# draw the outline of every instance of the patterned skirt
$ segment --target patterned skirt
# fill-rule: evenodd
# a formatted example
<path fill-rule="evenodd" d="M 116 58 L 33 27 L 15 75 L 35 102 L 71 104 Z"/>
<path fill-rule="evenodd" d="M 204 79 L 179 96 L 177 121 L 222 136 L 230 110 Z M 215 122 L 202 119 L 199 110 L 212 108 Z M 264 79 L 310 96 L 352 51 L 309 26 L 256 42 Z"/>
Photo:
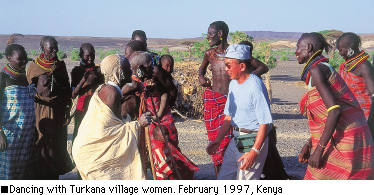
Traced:
<path fill-rule="evenodd" d="M 188 180 L 193 179 L 194 172 L 200 170 L 197 166 L 184 155 L 182 153 L 178 145 L 179 143 L 177 130 L 175 126 L 170 107 L 167 106 L 163 116 L 160 120 L 161 125 L 165 126 L 168 130 L 169 134 L 169 141 L 167 142 L 170 152 L 174 159 L 178 170 L 183 180 Z M 166 146 L 163 142 L 155 140 L 153 136 L 153 130 L 155 127 L 155 123 L 151 123 L 149 130 L 151 145 L 156 172 L 157 180 L 172 180 L 177 178 L 176 173 L 172 165 L 170 156 Z M 155 104 L 156 110 L 158 110 L 160 105 L 160 94 L 154 93 L 153 100 Z M 150 96 L 146 101 L 148 111 L 153 115 L 155 114 Z"/>
<path fill-rule="evenodd" d="M 227 96 L 213 91 L 209 86 L 204 93 L 204 118 L 208 136 L 209 142 L 215 139 L 220 129 L 225 117 L 224 112 L 225 103 L 226 105 Z M 226 135 L 222 141 L 219 147 L 214 155 L 212 155 L 212 158 L 214 165 L 222 164 L 224 154 L 227 148 L 232 137 L 232 129 Z"/>
<path fill-rule="evenodd" d="M 308 180 L 323 179 L 331 180 L 335 179 L 340 180 L 344 180 L 373 179 L 374 169 L 374 153 L 373 142 L 370 131 L 363 112 L 356 99 L 343 80 L 336 72 L 333 72 L 329 79 L 330 90 L 334 95 L 342 110 L 337 126 L 330 140 L 326 146 L 322 158 L 322 164 L 320 168 L 315 168 L 308 166 L 304 179 Z M 326 107 L 317 89 L 313 87 L 304 95 L 300 102 L 301 113 L 305 113 L 308 117 L 308 121 L 312 140 L 313 151 L 319 142 L 324 130 L 328 114 Z"/>
<path fill-rule="evenodd" d="M 32 179 L 34 179 L 35 150 L 35 120 L 34 97 L 35 95 L 31 86 L 19 86 L 13 85 L 5 88 L 1 106 L 1 117 L 2 127 L 7 138 L 8 146 L 5 152 L 0 152 L 0 180 Z"/>

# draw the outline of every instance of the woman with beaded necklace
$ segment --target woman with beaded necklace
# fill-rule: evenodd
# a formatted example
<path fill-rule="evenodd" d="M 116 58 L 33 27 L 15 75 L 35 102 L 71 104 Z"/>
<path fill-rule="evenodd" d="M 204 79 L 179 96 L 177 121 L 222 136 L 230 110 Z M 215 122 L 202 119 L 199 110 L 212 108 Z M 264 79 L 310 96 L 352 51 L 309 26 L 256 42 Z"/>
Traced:
<path fill-rule="evenodd" d="M 5 55 L 9 63 L 5 65 L 5 66 L 0 73 L 0 100 L 1 104 L 0 117 L 0 180 L 34 179 L 34 168 L 35 158 L 34 160 L 35 133 L 34 129 L 35 125 L 35 112 L 33 102 L 34 102 L 35 90 L 34 86 L 29 86 L 26 78 L 25 67 L 28 61 L 26 52 L 23 46 L 16 44 L 11 44 L 6 47 L 5 51 Z"/>
<path fill-rule="evenodd" d="M 299 162 L 304 163 L 308 162 L 307 170 L 304 179 L 308 180 L 321 179 L 337 179 L 341 180 L 350 179 L 373 179 L 374 157 L 373 142 L 370 131 L 363 112 L 354 96 L 338 73 L 327 63 L 329 59 L 322 57 L 322 49 L 328 50 L 328 44 L 322 35 L 318 33 L 304 33 L 298 41 L 295 53 L 299 64 L 306 64 L 303 69 L 301 76 L 301 80 L 305 82 L 309 89 L 300 100 L 300 109 L 301 113 L 307 115 L 311 136 L 304 145 L 299 155 Z M 310 155 L 311 149 L 313 149 L 313 153 Z"/>
<path fill-rule="evenodd" d="M 374 96 L 374 72 L 372 66 L 368 60 L 369 56 L 364 50 L 360 51 L 359 46 L 361 45 L 361 41 L 360 37 L 356 34 L 349 32 L 345 33 L 338 38 L 336 45 L 340 55 L 344 58 L 345 62 L 340 65 L 339 69 L 339 73 L 353 93 L 358 101 L 365 114 L 366 119 L 369 121 L 374 121 L 374 113 L 371 113 L 371 117 L 369 120 L 370 108 L 374 109 L 372 104 Z M 373 128 L 371 133 L 374 133 Z"/>
<path fill-rule="evenodd" d="M 71 97 L 72 93 L 70 87 L 69 79 L 65 63 L 57 59 L 58 43 L 53 36 L 45 36 L 41 38 L 40 46 L 43 52 L 34 61 L 30 63 L 26 72 L 27 79 L 30 84 L 35 84 L 37 88 L 37 93 L 35 97 L 36 127 L 38 135 L 36 143 L 38 156 L 37 179 L 59 179 L 59 175 L 65 174 L 73 169 L 71 160 L 67 151 L 67 126 L 70 116 Z"/>

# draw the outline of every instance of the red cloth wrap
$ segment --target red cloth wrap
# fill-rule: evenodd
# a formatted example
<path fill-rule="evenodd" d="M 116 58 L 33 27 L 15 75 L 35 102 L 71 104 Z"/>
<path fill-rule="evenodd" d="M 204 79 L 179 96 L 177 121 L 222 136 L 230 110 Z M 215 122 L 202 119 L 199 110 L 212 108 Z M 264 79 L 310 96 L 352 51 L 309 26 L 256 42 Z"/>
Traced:
<path fill-rule="evenodd" d="M 213 91 L 210 87 L 206 87 L 204 94 L 204 118 L 208 136 L 209 142 L 215 139 L 220 129 L 225 117 L 224 112 L 225 103 L 226 105 L 227 96 Z M 224 138 L 216 152 L 216 154 L 212 155 L 212 158 L 214 165 L 222 164 L 223 158 L 226 148 L 227 148 L 232 136 L 232 128 Z"/>

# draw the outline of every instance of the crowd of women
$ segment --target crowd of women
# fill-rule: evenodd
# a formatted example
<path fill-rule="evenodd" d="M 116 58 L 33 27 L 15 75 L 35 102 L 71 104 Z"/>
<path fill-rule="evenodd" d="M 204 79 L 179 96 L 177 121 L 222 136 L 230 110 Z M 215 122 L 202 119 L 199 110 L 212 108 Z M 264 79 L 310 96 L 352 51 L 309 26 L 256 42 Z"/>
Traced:
<path fill-rule="evenodd" d="M 124 49 L 124 55 L 109 55 L 99 64 L 95 64 L 95 50 L 93 44 L 85 43 L 81 45 L 79 55 L 81 59 L 78 66 L 74 67 L 70 74 L 71 82 L 64 62 L 57 58 L 58 43 L 54 37 L 44 36 L 40 42 L 41 54 L 34 60 L 29 63 L 25 48 L 18 44 L 9 44 L 5 50 L 5 55 L 8 62 L 0 72 L 0 179 L 58 179 L 60 175 L 71 171 L 75 164 L 82 179 L 145 179 L 147 164 L 151 167 L 153 179 L 193 179 L 193 173 L 200 169 L 182 153 L 179 147 L 178 135 L 171 112 L 177 93 L 172 76 L 174 61 L 170 55 L 159 56 L 147 50 L 147 38 L 144 31 L 138 30 L 133 33 L 131 40 Z M 303 33 L 297 43 L 296 57 L 299 64 L 305 64 L 301 74 L 301 79 L 308 86 L 308 90 L 300 101 L 300 112 L 308 117 L 311 137 L 305 143 L 299 154 L 299 163 L 309 163 L 304 179 L 374 179 L 374 147 L 373 143 L 374 117 L 373 105 L 374 91 L 374 72 L 365 50 L 360 51 L 361 38 L 353 33 L 344 33 L 338 38 L 336 46 L 345 61 L 336 72 L 328 63 L 328 59 L 322 55 L 324 49 L 328 53 L 329 45 L 320 33 Z M 235 78 L 234 74 L 257 78 L 268 71 L 267 66 L 252 56 L 253 45 L 248 41 L 230 48 L 227 40 L 229 29 L 224 21 L 216 21 L 209 25 L 207 38 L 211 49 L 206 51 L 199 72 L 199 83 L 206 88 L 204 95 L 204 118 L 210 143 L 206 152 L 211 155 L 217 177 L 223 179 L 288 179 L 281 159 L 276 147 L 275 130 L 270 119 L 266 120 L 266 132 L 270 132 L 263 139 L 266 147 L 256 142 L 249 151 L 240 153 L 236 163 L 233 177 L 225 178 L 224 175 L 227 171 L 224 155 L 230 143 L 240 135 L 259 131 L 262 127 L 261 120 L 258 112 L 253 112 L 250 119 L 255 128 L 249 131 L 237 124 L 234 117 L 227 122 L 226 102 L 234 98 L 229 87 Z M 73 161 L 69 156 L 67 148 L 67 127 L 74 116 L 73 151 Z M 263 174 L 254 177 L 240 176 L 242 170 L 249 171 L 260 168 Z M 260 162 L 255 161 L 258 155 L 266 150 L 267 156 Z M 212 81 L 206 77 L 207 67 L 212 71 Z M 232 63 L 244 67 L 233 72 Z M 256 110 L 256 104 L 251 105 L 251 109 Z M 74 106 L 74 114 L 70 113 Z M 227 99 L 229 93 L 231 98 Z"/>

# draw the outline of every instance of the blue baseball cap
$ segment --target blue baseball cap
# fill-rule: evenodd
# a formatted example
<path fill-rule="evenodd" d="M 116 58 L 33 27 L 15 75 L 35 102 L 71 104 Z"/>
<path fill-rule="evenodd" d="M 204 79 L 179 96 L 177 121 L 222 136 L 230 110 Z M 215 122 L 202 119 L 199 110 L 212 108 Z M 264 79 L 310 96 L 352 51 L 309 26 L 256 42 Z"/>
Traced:
<path fill-rule="evenodd" d="M 219 54 L 217 54 L 218 56 L 228 58 L 238 59 L 242 60 L 246 60 L 250 59 L 250 46 L 246 45 L 238 44 L 231 44 L 226 50 L 226 51 L 225 55 Z"/>

